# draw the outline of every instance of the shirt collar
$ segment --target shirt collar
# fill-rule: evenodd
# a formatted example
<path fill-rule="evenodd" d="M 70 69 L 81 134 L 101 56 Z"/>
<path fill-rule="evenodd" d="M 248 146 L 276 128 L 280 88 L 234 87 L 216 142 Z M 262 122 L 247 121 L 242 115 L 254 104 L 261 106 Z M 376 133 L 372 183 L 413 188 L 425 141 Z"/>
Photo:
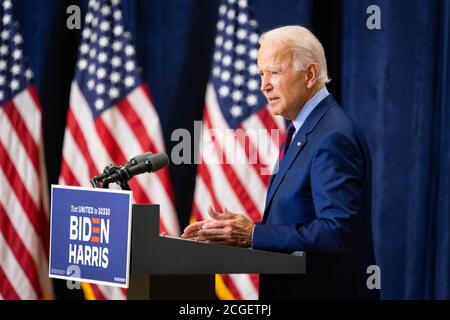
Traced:
<path fill-rule="evenodd" d="M 293 123 L 295 128 L 294 137 L 296 134 L 304 123 L 307 118 L 317 105 L 325 98 L 330 94 L 325 86 L 317 92 L 312 98 L 305 103 L 296 117 L 293 121 Z"/>

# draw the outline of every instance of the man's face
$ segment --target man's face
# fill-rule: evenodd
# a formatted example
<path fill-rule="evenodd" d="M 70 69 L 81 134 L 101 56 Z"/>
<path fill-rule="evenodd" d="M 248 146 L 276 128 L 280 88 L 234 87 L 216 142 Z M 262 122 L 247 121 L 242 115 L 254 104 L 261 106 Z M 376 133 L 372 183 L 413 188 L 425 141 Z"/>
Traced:
<path fill-rule="evenodd" d="M 307 89 L 307 79 L 305 71 L 295 71 L 292 65 L 289 51 L 287 45 L 280 43 L 266 43 L 260 46 L 258 54 L 258 63 L 261 79 L 261 90 L 265 96 L 274 115 L 280 115 L 289 120 L 293 120 L 301 108 L 307 100 L 309 89 Z"/>

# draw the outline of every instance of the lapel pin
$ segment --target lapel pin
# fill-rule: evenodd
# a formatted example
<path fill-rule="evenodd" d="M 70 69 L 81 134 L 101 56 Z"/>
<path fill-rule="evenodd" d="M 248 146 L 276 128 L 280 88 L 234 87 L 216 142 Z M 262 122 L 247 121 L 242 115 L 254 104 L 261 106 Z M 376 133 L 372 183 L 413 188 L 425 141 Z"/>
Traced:
<path fill-rule="evenodd" d="M 301 146 L 301 142 L 297 142 L 297 146 L 301 147 L 299 146 Z"/>

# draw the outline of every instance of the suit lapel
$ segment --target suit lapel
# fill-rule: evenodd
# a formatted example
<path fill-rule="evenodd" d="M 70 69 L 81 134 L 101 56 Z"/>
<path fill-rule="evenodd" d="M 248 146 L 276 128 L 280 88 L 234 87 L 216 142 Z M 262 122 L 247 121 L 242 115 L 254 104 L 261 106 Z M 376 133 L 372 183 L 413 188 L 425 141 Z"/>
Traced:
<path fill-rule="evenodd" d="M 316 127 L 320 120 L 325 114 L 336 102 L 331 94 L 321 101 L 308 117 L 303 125 L 297 133 L 282 160 L 278 165 L 278 172 L 274 175 L 272 177 L 270 182 L 266 200 L 265 212 L 263 222 L 266 218 L 266 211 L 273 197 L 285 175 L 287 171 L 290 167 L 297 156 L 306 144 L 308 142 L 307 135 Z"/>

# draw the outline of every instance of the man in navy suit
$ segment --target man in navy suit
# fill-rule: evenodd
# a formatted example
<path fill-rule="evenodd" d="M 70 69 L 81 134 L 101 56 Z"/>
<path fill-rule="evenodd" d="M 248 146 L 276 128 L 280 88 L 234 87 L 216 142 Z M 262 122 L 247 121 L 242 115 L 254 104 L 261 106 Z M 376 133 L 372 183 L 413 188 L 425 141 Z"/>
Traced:
<path fill-rule="evenodd" d="M 366 283 L 368 275 L 365 270 L 374 263 L 371 224 L 371 159 L 365 138 L 361 132 L 344 113 L 325 86 L 329 81 L 324 51 L 322 45 L 310 31 L 300 26 L 288 26 L 272 30 L 261 35 L 258 62 L 261 79 L 261 89 L 267 99 L 273 114 L 280 115 L 291 122 L 286 139 L 281 147 L 278 171 L 273 174 L 268 190 L 263 220 L 259 223 L 253 223 L 245 215 L 228 211 L 219 212 L 210 207 L 211 220 L 203 221 L 186 227 L 182 237 L 279 252 L 306 251 L 307 269 L 305 275 L 260 275 L 260 299 L 363 299 L 376 298 L 378 294 L 368 289 Z"/>

